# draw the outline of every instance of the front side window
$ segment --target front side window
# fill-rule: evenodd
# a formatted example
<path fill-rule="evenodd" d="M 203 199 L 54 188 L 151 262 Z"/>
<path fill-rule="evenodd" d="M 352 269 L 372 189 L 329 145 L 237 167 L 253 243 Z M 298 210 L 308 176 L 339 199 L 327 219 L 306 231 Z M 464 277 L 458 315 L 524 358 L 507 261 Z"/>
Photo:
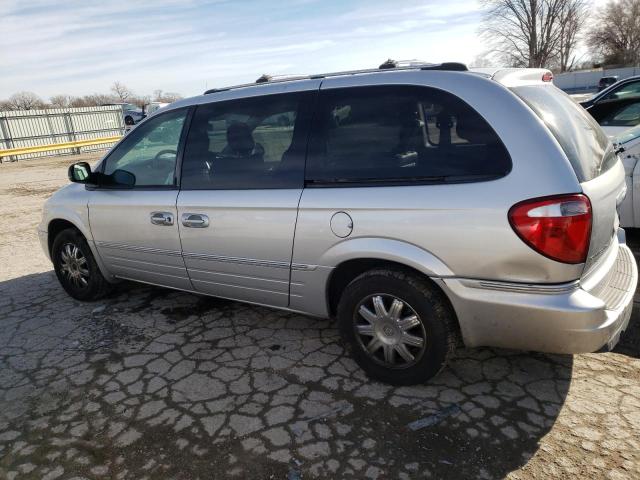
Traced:
<path fill-rule="evenodd" d="M 306 142 L 307 114 L 303 113 L 304 95 L 295 93 L 263 96 L 215 103 L 199 106 L 194 115 L 187 140 L 181 182 L 181 189 L 235 189 L 296 188 L 302 186 Z"/>
<path fill-rule="evenodd" d="M 616 88 L 603 99 L 605 100 L 615 100 L 633 98 L 640 98 L 640 81 L 632 82 L 621 85 L 617 88 Z"/>
<path fill-rule="evenodd" d="M 640 98 L 639 101 L 620 106 L 609 113 L 603 116 L 599 123 L 604 126 L 623 126 L 632 127 L 640 124 Z"/>
<path fill-rule="evenodd" d="M 178 147 L 182 130 L 187 113 L 187 109 L 180 109 L 157 116 L 141 124 L 130 132 L 127 136 L 106 159 L 104 174 L 111 175 L 118 170 L 123 170 L 135 175 L 135 186 L 142 186 L 146 187 L 157 186 L 165 187 L 175 185 L 175 170 Z"/>
<path fill-rule="evenodd" d="M 328 90 L 322 93 L 307 171 L 307 180 L 312 183 L 350 183 L 476 181 L 501 177 L 510 171 L 511 161 L 507 151 L 495 132 L 479 114 L 460 99 L 446 92 L 425 87 L 393 86 L 374 87 Z"/>

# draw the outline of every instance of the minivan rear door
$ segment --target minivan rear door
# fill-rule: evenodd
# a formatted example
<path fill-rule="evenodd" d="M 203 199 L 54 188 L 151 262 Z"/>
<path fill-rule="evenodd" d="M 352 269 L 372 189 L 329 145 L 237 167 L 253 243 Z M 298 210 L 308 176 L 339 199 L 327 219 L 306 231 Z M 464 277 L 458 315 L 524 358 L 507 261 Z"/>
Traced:
<path fill-rule="evenodd" d="M 177 208 L 183 256 L 194 290 L 216 296 L 274 306 L 284 307 L 288 305 L 291 260 L 298 205 L 303 187 L 305 151 L 312 101 L 315 91 L 283 93 L 218 101 L 198 106 L 192 120 L 185 150 Z"/>
<path fill-rule="evenodd" d="M 510 89 L 518 96 L 533 110 L 552 133 L 564 151 L 575 172 L 583 191 L 590 198 L 593 216 L 591 239 L 585 273 L 595 266 L 610 246 L 615 237 L 618 225 L 617 205 L 623 200 L 625 189 L 624 168 L 614 152 L 612 144 L 607 136 L 591 115 L 562 91 L 552 85 L 528 85 L 514 87 Z"/>

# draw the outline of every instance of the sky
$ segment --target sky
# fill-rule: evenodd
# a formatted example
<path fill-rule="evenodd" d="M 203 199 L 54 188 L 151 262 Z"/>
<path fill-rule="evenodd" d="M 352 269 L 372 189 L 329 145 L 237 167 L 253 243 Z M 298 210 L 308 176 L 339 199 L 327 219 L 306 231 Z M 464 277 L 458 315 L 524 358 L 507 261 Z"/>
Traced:
<path fill-rule="evenodd" d="M 46 99 L 55 94 L 83 95 L 98 92 L 107 93 L 115 80 L 123 83 L 137 94 L 149 94 L 158 89 L 180 93 L 185 96 L 198 95 L 206 89 L 253 81 L 262 75 L 306 74 L 375 67 L 387 59 L 418 59 L 431 62 L 452 61 L 470 63 L 486 49 L 478 34 L 482 12 L 478 0 L 101 0 L 0 0 L 0 100 L 18 91 L 31 91 Z"/>

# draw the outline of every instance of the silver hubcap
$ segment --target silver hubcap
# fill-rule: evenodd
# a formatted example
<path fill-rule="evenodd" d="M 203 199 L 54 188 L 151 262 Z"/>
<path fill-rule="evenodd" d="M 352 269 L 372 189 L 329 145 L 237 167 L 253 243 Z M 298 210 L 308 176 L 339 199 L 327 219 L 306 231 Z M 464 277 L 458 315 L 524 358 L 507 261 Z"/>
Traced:
<path fill-rule="evenodd" d="M 87 261 L 81 251 L 75 244 L 68 243 L 63 246 L 61 253 L 61 271 L 68 281 L 75 286 L 83 288 L 87 286 L 90 273 L 87 265 Z"/>
<path fill-rule="evenodd" d="M 358 306 L 355 313 L 355 332 L 361 346 L 374 361 L 387 367 L 398 368 L 408 368 L 420 360 L 426 348 L 426 332 L 422 323 L 416 313 L 410 305 L 397 297 L 387 294 L 375 294 L 364 299 Z"/>

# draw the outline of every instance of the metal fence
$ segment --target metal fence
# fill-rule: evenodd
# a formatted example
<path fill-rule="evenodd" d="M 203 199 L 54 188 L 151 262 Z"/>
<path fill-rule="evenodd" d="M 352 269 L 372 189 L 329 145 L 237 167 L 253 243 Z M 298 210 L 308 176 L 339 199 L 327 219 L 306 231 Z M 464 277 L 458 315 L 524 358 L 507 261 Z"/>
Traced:
<path fill-rule="evenodd" d="M 618 81 L 631 76 L 640 75 L 640 67 L 623 67 L 625 68 L 587 70 L 563 73 L 554 76 L 554 84 L 559 88 L 569 93 L 593 92 L 597 90 L 600 78 L 607 76 L 618 76 Z"/>
<path fill-rule="evenodd" d="M 15 111 L 0 112 L 0 150 L 56 144 L 124 135 L 125 131 L 122 109 L 120 106 L 105 106 L 103 107 L 93 107 L 58 109 Z M 87 146 L 68 148 L 55 151 L 37 152 L 11 156 L 3 159 L 3 161 L 33 158 L 52 155 L 69 154 L 105 149 L 113 145 L 112 141 L 108 143 Z"/>

